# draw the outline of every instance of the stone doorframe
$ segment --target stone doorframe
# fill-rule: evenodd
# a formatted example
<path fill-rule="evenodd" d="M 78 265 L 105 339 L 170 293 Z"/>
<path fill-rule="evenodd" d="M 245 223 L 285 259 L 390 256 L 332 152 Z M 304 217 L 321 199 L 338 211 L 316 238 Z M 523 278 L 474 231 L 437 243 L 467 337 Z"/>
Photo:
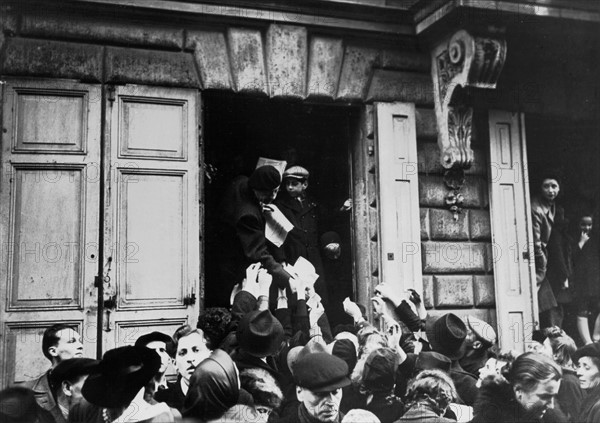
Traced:
<path fill-rule="evenodd" d="M 352 139 L 348 140 L 352 150 L 352 195 L 354 200 L 352 225 L 355 299 L 370 308 L 370 299 L 373 294 L 373 287 L 379 280 L 381 253 L 378 240 L 378 201 L 377 160 L 374 154 L 376 138 L 373 108 L 369 103 L 376 101 L 407 101 L 419 104 L 432 105 L 431 82 L 428 75 L 429 61 L 427 56 L 409 52 L 405 53 L 344 44 L 344 39 L 309 34 L 307 28 L 289 25 L 271 24 L 264 34 L 257 29 L 229 28 L 222 32 L 189 32 L 186 43 L 193 51 L 203 89 L 224 90 L 240 93 L 296 101 L 331 102 L 364 105 Z M 410 68 L 412 72 L 398 72 L 397 68 Z M 432 111 L 425 119 L 430 124 L 433 117 Z"/>

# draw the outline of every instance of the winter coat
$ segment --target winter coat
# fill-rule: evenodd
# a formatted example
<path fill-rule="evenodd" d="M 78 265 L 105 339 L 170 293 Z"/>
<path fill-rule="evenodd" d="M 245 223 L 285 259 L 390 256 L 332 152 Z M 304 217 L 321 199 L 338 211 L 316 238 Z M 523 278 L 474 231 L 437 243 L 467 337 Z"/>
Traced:
<path fill-rule="evenodd" d="M 319 237 L 321 232 L 319 226 L 319 207 L 315 201 L 309 197 L 305 198 L 301 203 L 296 199 L 291 197 L 283 191 L 277 198 L 274 203 L 294 226 L 294 227 L 288 234 L 282 248 L 286 262 L 293 265 L 300 256 L 304 257 L 315 267 L 315 271 L 320 277 L 315 284 L 315 290 L 321 297 L 324 304 L 328 302 L 328 295 L 325 283 L 324 272 L 319 243 Z"/>
<path fill-rule="evenodd" d="M 409 408 L 403 416 L 398 420 L 394 423 L 454 423 L 455 421 L 439 415 L 433 411 L 433 410 L 428 404 L 420 403 Z"/>
<path fill-rule="evenodd" d="M 376 395 L 370 403 L 365 407 L 361 407 L 373 413 L 379 419 L 381 423 L 391 423 L 397 420 L 404 412 L 404 406 L 401 400 L 395 396 L 390 398 L 380 395 Z"/>
<path fill-rule="evenodd" d="M 569 369 L 563 368 L 563 376 L 556 401 L 557 404 L 560 410 L 571 420 L 580 413 L 581 406 L 583 399 L 583 392 L 580 387 L 579 380 L 575 372 Z"/>
<path fill-rule="evenodd" d="M 181 388 L 181 376 L 179 375 L 175 382 L 171 382 L 167 383 L 167 389 L 157 390 L 154 395 L 154 400 L 159 403 L 164 402 L 170 407 L 175 409 L 181 412 L 183 408 L 185 397 L 186 396 L 183 392 Z"/>
<path fill-rule="evenodd" d="M 557 306 L 556 298 L 547 278 L 549 260 L 554 260 L 554 257 L 550 257 L 548 249 L 548 245 L 550 241 L 555 221 L 563 222 L 564 216 L 564 210 L 559 206 L 555 204 L 550 205 L 537 196 L 531 200 L 534 249 L 535 255 L 536 282 L 539 287 L 538 294 L 538 303 L 540 313 L 551 309 Z M 555 269 L 562 266 L 551 265 L 555 268 L 553 272 L 556 278 L 561 273 Z M 555 246 L 560 240 L 554 242 Z M 563 257 L 561 252 L 558 257 Z"/>
<path fill-rule="evenodd" d="M 479 392 L 476 386 L 477 378 L 473 375 L 463 370 L 458 361 L 453 361 L 450 371 L 448 373 L 453 381 L 460 399 L 468 406 L 472 406 L 476 400 L 477 396 Z"/>
<path fill-rule="evenodd" d="M 51 412 L 55 417 L 57 412 L 62 416 L 52 393 L 50 386 L 49 379 L 50 369 L 35 379 L 21 383 L 19 386 L 25 387 L 32 390 L 34 393 L 36 401 L 41 408 Z"/>
<path fill-rule="evenodd" d="M 588 390 L 586 390 L 583 402 L 580 409 L 581 411 L 574 421 L 578 423 L 596 423 L 600 422 L 600 386 L 596 387 Z"/>
<path fill-rule="evenodd" d="M 474 350 L 470 351 L 471 355 L 466 355 L 458 361 L 460 365 L 466 372 L 476 376 L 479 374 L 478 370 L 485 366 L 485 364 L 490 357 L 492 356 L 489 350 L 481 348 L 482 349 Z"/>
<path fill-rule="evenodd" d="M 590 239 L 584 244 L 583 248 L 579 248 L 579 239 L 574 240 L 572 249 L 573 253 L 573 273 L 570 282 L 573 286 L 579 301 L 585 302 L 592 297 L 596 297 L 600 296 L 600 244 L 597 233 L 592 233 Z"/>
<path fill-rule="evenodd" d="M 219 237 L 220 241 L 219 250 L 220 268 L 228 273 L 226 279 L 219 281 L 232 287 L 244 279 L 246 268 L 251 264 L 258 262 L 273 276 L 273 284 L 280 287 L 287 285 L 290 276 L 283 268 L 279 261 L 273 255 L 276 250 L 275 246 L 266 239 L 265 234 L 266 221 L 261 207 L 248 183 L 248 178 L 243 175 L 234 180 L 224 195 L 220 210 L 221 225 L 219 229 Z M 230 292 L 224 287 L 224 291 Z"/>
<path fill-rule="evenodd" d="M 489 377 L 484 380 L 480 389 L 479 395 L 473 407 L 473 413 L 474 417 L 471 423 L 557 423 L 568 421 L 565 415 L 556 409 L 548 409 L 542 417 L 532 416 L 525 410 L 517 400 L 514 393 L 513 388 L 507 380 L 500 376 Z"/>

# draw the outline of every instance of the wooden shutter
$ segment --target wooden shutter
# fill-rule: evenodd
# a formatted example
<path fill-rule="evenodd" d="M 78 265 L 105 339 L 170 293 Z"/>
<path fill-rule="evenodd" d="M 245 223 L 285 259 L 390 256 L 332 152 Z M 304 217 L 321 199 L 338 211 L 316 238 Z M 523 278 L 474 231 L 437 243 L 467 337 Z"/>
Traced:
<path fill-rule="evenodd" d="M 49 368 L 50 363 L 42 354 L 41 343 L 43 330 L 54 323 L 63 322 L 77 327 L 83 339 L 85 355 L 93 357 L 95 353 L 95 320 L 96 290 L 93 283 L 97 267 L 99 207 L 101 91 L 99 86 L 54 80 L 16 80 L 9 80 L 3 91 L 2 106 L 2 140 L 0 186 L 0 237 L 1 247 L 0 268 L 1 376 L 2 386 L 36 377 Z"/>
<path fill-rule="evenodd" d="M 415 109 L 413 104 L 397 103 L 377 103 L 376 107 L 378 175 L 379 196 L 377 206 L 379 210 L 380 222 L 379 235 L 380 243 L 381 269 L 380 280 L 401 290 L 412 288 L 422 293 L 422 279 L 420 237 L 420 226 L 416 137 Z"/>
<path fill-rule="evenodd" d="M 199 110 L 197 90 L 128 85 L 116 87 L 110 98 L 109 111 L 107 115 L 110 138 L 110 150 L 107 154 L 106 215 L 105 245 L 106 257 L 112 257 L 110 277 L 112 286 L 116 291 L 116 308 L 107 318 L 105 325 L 105 349 L 132 343 L 142 334 L 155 330 L 170 334 L 182 323 L 195 324 L 198 315 L 200 266 L 200 185 L 198 132 Z M 195 305 L 188 302 L 192 294 L 197 297 Z"/>
<path fill-rule="evenodd" d="M 490 201 L 493 242 L 493 259 L 497 315 L 500 346 L 502 350 L 514 349 L 518 351 L 524 351 L 526 339 L 531 339 L 531 334 L 537 323 L 537 291 L 535 287 L 535 275 L 532 238 L 531 219 L 527 181 L 527 161 L 525 145 L 525 132 L 523 115 L 501 111 L 489 111 L 490 153 Z"/>

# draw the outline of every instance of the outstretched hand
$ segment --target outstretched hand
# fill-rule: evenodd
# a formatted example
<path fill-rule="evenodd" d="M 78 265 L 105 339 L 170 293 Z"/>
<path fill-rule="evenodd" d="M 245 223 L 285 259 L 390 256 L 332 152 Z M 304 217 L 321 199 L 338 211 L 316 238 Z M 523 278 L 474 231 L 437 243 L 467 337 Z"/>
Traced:
<path fill-rule="evenodd" d="M 344 311 L 356 322 L 360 321 L 362 318 L 362 313 L 359 308 L 357 304 L 349 299 L 349 297 L 346 297 L 343 302 Z"/>

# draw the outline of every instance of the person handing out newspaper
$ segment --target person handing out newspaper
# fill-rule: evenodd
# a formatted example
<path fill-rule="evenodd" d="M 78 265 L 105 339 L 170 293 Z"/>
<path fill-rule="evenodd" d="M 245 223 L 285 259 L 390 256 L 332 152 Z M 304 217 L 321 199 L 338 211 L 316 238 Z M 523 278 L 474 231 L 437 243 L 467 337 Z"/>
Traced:
<path fill-rule="evenodd" d="M 243 280 L 246 269 L 251 264 L 259 262 L 273 278 L 273 285 L 280 289 L 289 288 L 290 275 L 283 268 L 281 263 L 282 257 L 276 257 L 276 248 L 272 241 L 268 240 L 265 233 L 265 229 L 273 211 L 270 205 L 276 197 L 281 181 L 281 175 L 275 167 L 270 165 L 265 165 L 254 170 L 250 177 L 241 176 L 236 179 L 224 194 L 221 210 L 221 218 L 223 225 L 221 229 L 219 263 L 222 280 L 208 282 L 224 284 L 222 291 L 225 295 L 221 302 L 226 306 L 229 302 L 229 293 L 235 284 Z"/>

